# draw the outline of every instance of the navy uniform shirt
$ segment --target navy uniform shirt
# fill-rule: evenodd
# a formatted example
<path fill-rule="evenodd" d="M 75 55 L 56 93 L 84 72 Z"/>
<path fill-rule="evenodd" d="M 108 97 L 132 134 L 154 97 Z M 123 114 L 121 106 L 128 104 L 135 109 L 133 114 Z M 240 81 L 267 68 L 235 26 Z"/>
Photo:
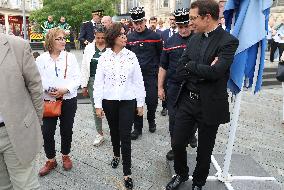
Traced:
<path fill-rule="evenodd" d="M 127 38 L 128 38 L 127 49 L 128 49 L 135 53 L 138 59 L 141 69 L 143 76 L 148 75 L 157 75 L 160 61 L 160 58 L 162 50 L 162 46 L 163 46 L 161 38 L 159 34 L 146 28 L 143 32 L 139 33 L 135 31 L 129 34 Z"/>
<path fill-rule="evenodd" d="M 78 39 L 80 41 L 83 43 L 87 40 L 88 42 L 92 43 L 95 37 L 94 35 L 94 31 L 95 27 L 91 21 L 86 21 L 88 22 L 83 22 L 80 29 L 80 35 Z"/>
<path fill-rule="evenodd" d="M 182 82 L 176 79 L 176 71 L 178 63 L 179 60 L 187 46 L 187 42 L 192 35 L 183 38 L 180 34 L 176 33 L 165 42 L 164 47 L 162 52 L 160 65 L 163 69 L 167 70 L 167 76 L 168 82 L 172 83 L 179 84 Z"/>

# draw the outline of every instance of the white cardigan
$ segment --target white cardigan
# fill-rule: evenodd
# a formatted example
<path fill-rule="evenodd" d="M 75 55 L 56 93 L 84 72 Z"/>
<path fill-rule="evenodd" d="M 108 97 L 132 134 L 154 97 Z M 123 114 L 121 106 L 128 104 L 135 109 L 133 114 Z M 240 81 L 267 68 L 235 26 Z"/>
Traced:
<path fill-rule="evenodd" d="M 88 44 L 85 48 L 82 61 L 81 68 L 81 76 L 82 74 L 81 83 L 81 88 L 87 87 L 89 81 L 90 73 L 90 63 L 92 58 L 95 53 L 95 42 Z"/>

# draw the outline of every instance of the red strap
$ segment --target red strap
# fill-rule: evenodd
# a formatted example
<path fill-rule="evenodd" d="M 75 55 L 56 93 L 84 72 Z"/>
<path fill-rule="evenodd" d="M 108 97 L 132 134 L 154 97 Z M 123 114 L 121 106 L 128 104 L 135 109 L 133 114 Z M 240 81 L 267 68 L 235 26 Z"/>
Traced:
<path fill-rule="evenodd" d="M 178 46 L 167 48 L 163 48 L 163 51 L 168 51 L 176 49 L 183 48 L 183 49 L 187 47 L 185 44 L 183 44 Z"/>
<path fill-rule="evenodd" d="M 143 40 L 139 41 L 129 42 L 126 44 L 133 45 L 134 45 L 138 43 L 157 43 L 163 41 L 160 39 L 158 40 Z"/>

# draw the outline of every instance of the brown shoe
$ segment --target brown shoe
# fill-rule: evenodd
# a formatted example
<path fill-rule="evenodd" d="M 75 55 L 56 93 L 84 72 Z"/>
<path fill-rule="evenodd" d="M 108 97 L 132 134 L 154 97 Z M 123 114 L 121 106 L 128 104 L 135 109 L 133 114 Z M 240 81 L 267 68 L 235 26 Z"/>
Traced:
<path fill-rule="evenodd" d="M 67 155 L 63 155 L 65 156 L 62 156 L 63 167 L 65 171 L 67 171 L 71 169 L 73 165 L 72 166 L 72 162 L 69 156 Z"/>
<path fill-rule="evenodd" d="M 41 176 L 41 177 L 46 175 L 50 173 L 50 171 L 51 171 L 57 167 L 57 164 L 56 160 L 52 162 L 51 161 L 47 161 L 44 167 L 41 168 L 39 172 L 39 176 Z"/>

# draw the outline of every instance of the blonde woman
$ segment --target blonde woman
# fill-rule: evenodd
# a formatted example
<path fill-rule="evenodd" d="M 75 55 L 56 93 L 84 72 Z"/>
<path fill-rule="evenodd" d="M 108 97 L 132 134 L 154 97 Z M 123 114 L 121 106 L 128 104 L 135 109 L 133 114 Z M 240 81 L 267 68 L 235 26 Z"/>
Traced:
<path fill-rule="evenodd" d="M 62 98 L 62 107 L 61 116 L 57 117 L 44 117 L 43 120 L 42 132 L 44 140 L 44 149 L 47 159 L 48 159 L 46 163 L 39 172 L 40 177 L 46 175 L 57 166 L 56 158 L 55 143 L 54 137 L 58 119 L 60 120 L 61 149 L 63 166 L 64 170 L 70 170 L 72 167 L 72 162 L 69 155 L 71 147 L 72 137 L 73 131 L 72 131 L 75 115 L 77 108 L 77 90 L 80 84 L 80 70 L 74 54 L 64 51 L 66 43 L 65 33 L 64 30 L 57 28 L 53 28 L 47 33 L 45 42 L 48 51 L 39 56 L 36 61 L 39 70 L 41 75 L 44 91 L 44 99 L 54 101 Z"/>
<path fill-rule="evenodd" d="M 90 96 L 91 102 L 92 104 L 95 123 L 96 129 L 98 134 L 97 134 L 95 139 L 93 143 L 94 146 L 98 146 L 102 144 L 104 141 L 104 134 L 102 128 L 102 119 L 96 116 L 93 98 L 93 91 L 94 91 L 93 87 L 98 61 L 98 59 L 101 55 L 106 49 L 105 40 L 105 29 L 102 25 L 98 25 L 95 30 L 94 32 L 95 36 L 95 40 L 91 43 L 87 45 L 84 51 L 81 67 L 82 78 L 81 85 L 83 92 L 83 96 Z"/>

